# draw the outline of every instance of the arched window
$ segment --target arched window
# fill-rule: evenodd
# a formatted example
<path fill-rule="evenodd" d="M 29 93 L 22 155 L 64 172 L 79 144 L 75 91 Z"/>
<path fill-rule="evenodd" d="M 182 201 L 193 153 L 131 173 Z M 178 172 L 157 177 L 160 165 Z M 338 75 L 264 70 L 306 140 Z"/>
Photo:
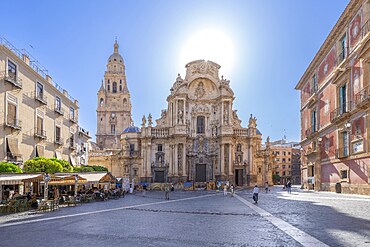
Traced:
<path fill-rule="evenodd" d="M 108 91 L 110 91 L 110 81 L 109 79 L 107 85 Z"/>
<path fill-rule="evenodd" d="M 112 89 L 113 93 L 115 93 L 117 92 L 117 83 L 115 82 L 113 82 L 113 91 Z"/>
<path fill-rule="evenodd" d="M 120 80 L 119 91 L 122 91 L 122 80 Z"/>
<path fill-rule="evenodd" d="M 104 99 L 102 97 L 100 100 L 100 106 L 103 106 L 104 102 Z"/>
<path fill-rule="evenodd" d="M 113 123 L 111 126 L 111 134 L 115 134 L 115 126 Z"/>
<path fill-rule="evenodd" d="M 237 144 L 237 151 L 240 152 L 241 152 L 242 148 L 241 144 Z"/>
<path fill-rule="evenodd" d="M 197 134 L 200 134 L 205 133 L 205 117 L 203 116 L 198 116 L 197 119 Z"/>
<path fill-rule="evenodd" d="M 127 103 L 127 99 L 125 97 L 123 100 L 123 106 L 126 107 Z"/>

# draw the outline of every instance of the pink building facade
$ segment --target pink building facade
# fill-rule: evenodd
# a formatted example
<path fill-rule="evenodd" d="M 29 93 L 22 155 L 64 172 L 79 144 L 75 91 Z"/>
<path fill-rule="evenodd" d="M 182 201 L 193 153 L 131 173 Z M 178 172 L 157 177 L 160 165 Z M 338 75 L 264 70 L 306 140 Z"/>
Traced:
<path fill-rule="evenodd" d="M 296 87 L 301 93 L 301 142 L 302 150 L 301 175 L 303 187 L 309 189 L 332 191 L 347 193 L 370 194 L 370 80 L 370 1 L 362 0 L 351 0 L 336 24 L 301 78 Z"/>

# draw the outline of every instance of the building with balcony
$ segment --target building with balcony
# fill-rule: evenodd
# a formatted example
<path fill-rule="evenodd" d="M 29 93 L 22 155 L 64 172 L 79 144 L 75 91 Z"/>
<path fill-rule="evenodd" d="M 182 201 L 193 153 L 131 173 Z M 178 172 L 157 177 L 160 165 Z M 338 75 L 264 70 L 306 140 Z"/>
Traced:
<path fill-rule="evenodd" d="M 301 108 L 302 183 L 305 188 L 318 190 L 335 191 L 349 193 L 370 194 L 370 156 L 369 152 L 370 118 L 370 96 L 369 92 L 370 68 L 370 2 L 363 0 L 351 0 L 297 84 L 296 89 L 300 91 L 301 99 Z"/>
<path fill-rule="evenodd" d="M 0 81 L 1 85 L 0 90 L 0 107 L 1 111 L 0 122 L 0 160 L 12 162 L 22 166 L 23 162 L 34 157 L 55 157 L 69 161 L 74 160 L 76 155 L 75 149 L 70 148 L 78 136 L 78 101 L 71 97 L 68 92 L 55 83 L 49 75 L 47 70 L 34 59 L 27 51 L 16 48 L 8 41 L 4 38 L 0 38 Z M 72 117 L 75 121 L 69 121 Z"/>
<path fill-rule="evenodd" d="M 286 184 L 289 180 L 293 184 L 297 185 L 301 183 L 300 178 L 300 148 L 296 142 L 288 142 L 287 143 L 285 139 L 277 141 L 271 142 L 270 148 L 273 155 L 273 163 L 272 168 L 275 182 L 282 184 Z"/>

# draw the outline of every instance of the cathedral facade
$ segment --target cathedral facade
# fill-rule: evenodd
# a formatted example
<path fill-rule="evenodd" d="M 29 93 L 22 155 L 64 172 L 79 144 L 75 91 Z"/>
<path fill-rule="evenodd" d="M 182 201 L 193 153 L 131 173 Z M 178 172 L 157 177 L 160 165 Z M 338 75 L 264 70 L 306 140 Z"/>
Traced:
<path fill-rule="evenodd" d="M 92 153 L 89 160 L 90 164 L 104 165 L 114 176 L 127 178 L 135 182 L 160 183 L 178 183 L 191 182 L 198 187 L 205 187 L 208 183 L 229 182 L 238 186 L 252 186 L 257 183 L 261 185 L 267 182 L 272 185 L 272 157 L 268 140 L 263 146 L 261 133 L 257 128 L 257 119 L 251 115 L 247 127 L 243 127 L 235 109 L 233 108 L 234 94 L 230 86 L 230 81 L 219 76 L 220 65 L 210 61 L 199 60 L 187 63 L 185 79 L 178 75 L 167 98 L 167 109 L 162 110 L 161 117 L 153 122 L 151 114 L 142 117 L 141 127 L 133 126 L 131 119 L 131 110 L 130 97 L 127 86 L 122 57 L 118 53 L 118 43 L 114 48 L 114 53 L 109 59 L 104 81 L 98 93 L 97 122 L 98 126 L 97 143 L 101 150 Z"/>
<path fill-rule="evenodd" d="M 230 81 L 219 77 L 219 65 L 211 61 L 197 60 L 187 64 L 185 79 L 178 75 L 167 98 L 168 106 L 161 113 L 161 117 L 153 123 L 151 115 L 143 116 L 141 128 L 131 126 L 124 131 L 121 136 L 123 166 L 126 167 L 124 176 L 147 182 L 158 183 L 171 182 L 171 183 L 191 181 L 199 184 L 220 181 L 228 181 L 238 186 L 250 185 L 255 183 L 262 184 L 266 182 L 271 183 L 271 156 L 267 147 L 262 148 L 262 134 L 257 128 L 256 118 L 251 115 L 249 120 L 248 127 L 242 127 L 237 111 L 233 109 L 234 94 L 230 86 Z"/>

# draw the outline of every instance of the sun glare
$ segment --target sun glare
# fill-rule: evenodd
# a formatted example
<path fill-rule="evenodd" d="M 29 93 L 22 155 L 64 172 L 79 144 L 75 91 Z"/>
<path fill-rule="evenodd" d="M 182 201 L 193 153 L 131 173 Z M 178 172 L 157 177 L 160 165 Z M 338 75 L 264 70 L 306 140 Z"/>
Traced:
<path fill-rule="evenodd" d="M 185 64 L 192 61 L 202 59 L 206 60 L 210 60 L 220 65 L 221 65 L 223 71 L 229 72 L 233 66 L 234 58 L 234 46 L 231 39 L 229 35 L 218 30 L 214 29 L 206 29 L 198 32 L 193 35 L 189 36 L 185 43 L 181 52 L 180 61 L 181 67 L 183 68 Z"/>

